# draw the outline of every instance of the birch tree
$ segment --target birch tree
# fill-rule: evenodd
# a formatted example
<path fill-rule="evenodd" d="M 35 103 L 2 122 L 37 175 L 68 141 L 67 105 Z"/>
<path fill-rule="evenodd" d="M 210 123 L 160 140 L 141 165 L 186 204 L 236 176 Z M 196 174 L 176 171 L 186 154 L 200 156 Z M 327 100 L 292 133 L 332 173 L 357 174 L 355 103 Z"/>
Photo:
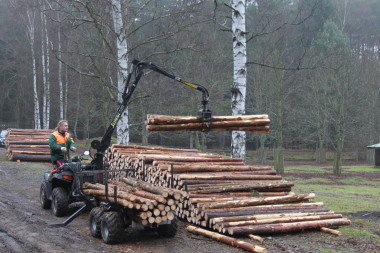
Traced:
<path fill-rule="evenodd" d="M 232 115 L 245 115 L 246 84 L 247 80 L 247 70 L 246 65 L 247 61 L 246 46 L 246 29 L 245 20 L 246 0 L 231 0 L 232 13 L 233 53 L 233 76 L 234 74 L 232 89 L 231 88 L 232 98 L 231 104 L 232 110 Z M 245 158 L 246 150 L 246 133 L 243 131 L 232 131 L 231 148 L 231 156 L 238 158 Z"/>
<path fill-rule="evenodd" d="M 62 63 L 63 62 L 59 61 L 58 64 L 58 75 L 59 93 L 59 112 L 60 120 L 64 119 L 64 95 L 63 91 L 64 91 L 63 87 L 62 72 L 63 72 Z M 61 38 L 61 31 L 60 26 L 59 24 L 58 31 L 58 56 L 60 60 L 62 57 Z"/>
<path fill-rule="evenodd" d="M 32 62 L 33 84 L 33 90 L 34 112 L 34 128 L 36 129 L 40 129 L 41 127 L 40 113 L 39 102 L 37 86 L 37 78 L 36 61 L 35 48 L 34 50 L 35 44 L 35 17 L 36 13 L 32 10 L 27 8 L 26 15 L 27 36 L 28 38 L 31 51 Z"/>
<path fill-rule="evenodd" d="M 123 0 L 112 0 L 112 14 L 114 27 L 114 31 L 116 36 L 116 47 L 118 67 L 117 81 L 118 93 L 118 102 L 122 104 L 122 94 L 124 87 L 126 78 L 128 74 L 128 46 L 127 42 L 126 29 L 123 22 L 123 15 L 125 10 L 123 11 L 121 2 Z M 120 118 L 119 122 L 117 126 L 117 138 L 119 144 L 129 144 L 129 137 L 128 114 L 128 108 L 126 108 Z"/>
<path fill-rule="evenodd" d="M 43 129 L 49 129 L 50 107 L 50 74 L 49 43 L 50 45 L 48 34 L 47 26 L 46 17 L 43 10 L 45 8 L 43 4 L 41 14 L 41 42 L 42 40 L 41 47 L 41 54 L 43 85 L 43 106 L 42 104 L 43 110 Z"/>

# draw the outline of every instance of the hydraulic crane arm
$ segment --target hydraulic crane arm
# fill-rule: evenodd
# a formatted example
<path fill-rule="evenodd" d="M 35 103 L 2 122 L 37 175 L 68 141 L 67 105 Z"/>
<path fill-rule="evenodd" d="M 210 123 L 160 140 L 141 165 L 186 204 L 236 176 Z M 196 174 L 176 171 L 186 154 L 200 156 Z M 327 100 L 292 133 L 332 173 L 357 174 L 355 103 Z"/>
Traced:
<path fill-rule="evenodd" d="M 96 140 L 91 143 L 91 147 L 97 150 L 97 153 L 93 162 L 97 164 L 100 169 L 103 165 L 103 157 L 102 159 L 104 153 L 110 145 L 111 136 L 132 95 L 143 74 L 144 69 L 149 69 L 188 86 L 196 89 L 202 92 L 202 108 L 199 112 L 201 118 L 203 123 L 207 123 L 211 122 L 211 116 L 212 112 L 207 108 L 207 106 L 209 99 L 209 95 L 208 91 L 204 86 L 186 81 L 165 71 L 161 69 L 155 65 L 149 62 L 142 62 L 135 59 L 132 63 L 132 71 L 128 74 L 122 97 L 123 100 L 116 112 L 110 125 L 106 131 L 101 141 Z M 130 83 L 133 75 L 134 78 L 131 84 Z"/>
<path fill-rule="evenodd" d="M 203 93 L 202 102 L 203 105 L 203 101 L 206 101 L 206 105 L 207 105 L 209 97 L 209 94 L 207 90 L 204 86 L 194 83 L 188 82 L 179 77 L 173 75 L 161 69 L 155 65 L 149 62 L 141 62 L 137 60 L 134 60 L 133 63 L 135 65 L 142 69 L 150 69 L 156 72 L 166 76 L 169 78 L 196 89 L 202 92 Z"/>

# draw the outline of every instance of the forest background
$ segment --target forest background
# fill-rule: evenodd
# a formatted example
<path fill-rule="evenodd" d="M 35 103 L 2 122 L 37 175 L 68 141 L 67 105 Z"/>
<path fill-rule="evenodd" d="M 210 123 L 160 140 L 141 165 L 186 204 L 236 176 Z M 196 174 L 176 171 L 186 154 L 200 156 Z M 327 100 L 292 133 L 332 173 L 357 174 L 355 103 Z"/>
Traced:
<path fill-rule="evenodd" d="M 80 140 L 102 136 L 117 108 L 118 82 L 117 37 L 112 6 L 119 2 L 123 11 L 123 25 L 121 30 L 128 45 L 128 62 L 134 59 L 149 61 L 186 80 L 204 85 L 210 92 L 210 108 L 214 115 L 231 115 L 231 97 L 236 90 L 233 84 L 233 63 L 230 1 L 212 0 L 90 0 L 0 0 L 0 128 L 54 128 L 59 119 L 68 119 L 74 136 Z M 262 0 L 246 2 L 247 75 L 246 114 L 268 114 L 271 120 L 270 134 L 247 133 L 247 153 L 255 152 L 255 161 L 265 162 L 272 157 L 279 165 L 284 159 L 284 150 L 294 149 L 312 151 L 315 162 L 325 162 L 333 151 L 335 172 L 340 174 L 340 163 L 344 152 L 354 152 L 357 160 L 373 163 L 373 153 L 365 147 L 379 142 L 380 68 L 380 0 Z M 201 106 L 201 93 L 167 78 L 148 71 L 141 81 L 128 107 L 130 142 L 136 143 L 188 147 L 229 152 L 231 140 L 230 132 L 189 132 L 179 133 L 157 132 L 148 133 L 143 125 L 147 114 L 196 115 Z"/>

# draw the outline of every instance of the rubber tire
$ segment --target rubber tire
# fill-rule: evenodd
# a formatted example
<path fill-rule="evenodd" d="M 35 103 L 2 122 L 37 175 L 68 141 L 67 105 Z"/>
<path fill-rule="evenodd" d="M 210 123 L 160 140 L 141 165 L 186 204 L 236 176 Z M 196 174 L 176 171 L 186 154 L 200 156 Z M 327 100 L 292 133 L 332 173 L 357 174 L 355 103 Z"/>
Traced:
<path fill-rule="evenodd" d="M 52 192 L 52 210 L 54 215 L 58 217 L 62 217 L 62 216 L 66 215 L 66 214 L 68 210 L 68 197 L 66 191 L 63 187 L 55 187 Z"/>
<path fill-rule="evenodd" d="M 96 207 L 92 209 L 90 213 L 89 226 L 91 235 L 96 238 L 101 238 L 101 220 L 103 212 L 103 208 L 99 207 Z"/>
<path fill-rule="evenodd" d="M 51 200 L 48 200 L 47 196 L 46 189 L 45 185 L 42 183 L 41 182 L 40 191 L 40 203 L 42 208 L 45 209 L 50 209 L 51 205 Z"/>
<path fill-rule="evenodd" d="M 157 229 L 158 234 L 162 237 L 169 238 L 173 237 L 176 235 L 178 228 L 177 220 L 175 219 L 174 218 L 171 222 L 171 224 L 160 225 Z"/>
<path fill-rule="evenodd" d="M 107 212 L 102 215 L 101 224 L 101 233 L 103 241 L 107 244 L 113 244 L 119 242 L 124 231 L 123 220 L 121 216 L 118 212 L 112 211 L 108 212 Z"/>

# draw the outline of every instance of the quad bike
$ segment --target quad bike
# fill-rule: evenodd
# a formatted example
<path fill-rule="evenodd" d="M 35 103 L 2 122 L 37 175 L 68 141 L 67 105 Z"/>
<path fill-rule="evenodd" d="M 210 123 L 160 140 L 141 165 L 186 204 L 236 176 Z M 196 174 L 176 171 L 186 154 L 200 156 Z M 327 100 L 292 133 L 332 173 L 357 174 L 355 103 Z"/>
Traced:
<path fill-rule="evenodd" d="M 84 182 L 99 183 L 103 183 L 104 179 L 103 175 L 91 173 L 90 172 L 97 168 L 91 164 L 87 165 L 82 165 L 83 156 L 88 154 L 87 150 L 82 156 L 73 158 L 63 163 L 61 167 L 57 168 L 57 172 L 54 173 L 50 172 L 45 172 L 43 178 L 40 188 L 40 204 L 43 209 L 51 209 L 54 215 L 58 217 L 65 216 L 67 213 L 69 208 L 69 204 L 76 202 L 80 202 L 85 200 L 91 202 L 93 198 L 87 198 L 81 190 L 81 184 Z"/>
<path fill-rule="evenodd" d="M 118 204 L 116 198 L 112 202 L 106 197 L 107 201 L 103 202 L 98 205 L 92 196 L 86 195 L 82 190 L 82 186 L 83 182 L 99 182 L 105 184 L 106 194 L 108 197 L 108 174 L 117 171 L 129 171 L 134 169 L 108 170 L 107 162 L 105 162 L 105 153 L 110 145 L 111 137 L 117 124 L 144 72 L 144 69 L 149 69 L 202 92 L 202 108 L 199 112 L 199 116 L 206 127 L 211 121 L 211 112 L 207 107 L 209 96 L 207 89 L 203 86 L 198 84 L 187 82 L 180 78 L 170 74 L 151 63 L 134 60 L 132 63 L 132 69 L 127 77 L 126 82 L 122 96 L 123 101 L 119 106 L 114 116 L 101 141 L 95 140 L 91 142 L 91 148 L 96 151 L 92 157 L 93 159 L 89 165 L 81 165 L 80 161 L 74 160 L 64 164 L 61 173 L 54 175 L 52 183 L 48 182 L 49 173 L 45 173 L 44 178 L 45 179 L 41 187 L 41 207 L 48 208 L 51 204 L 54 215 L 59 216 L 64 215 L 68 204 L 77 201 L 84 201 L 86 204 L 73 214 L 62 223 L 48 225 L 52 227 L 66 226 L 81 213 L 86 210 L 91 209 L 89 225 L 91 234 L 95 237 L 102 237 L 105 243 L 113 243 L 118 242 L 122 235 L 125 228 L 129 226 L 140 226 L 140 224 L 133 222 L 135 215 L 134 210 L 128 209 Z M 149 229 L 155 229 L 162 237 L 171 237 L 175 235 L 177 231 L 177 224 L 176 219 L 170 221 L 166 221 L 159 224 L 149 225 Z M 113 189 L 116 197 L 117 188 Z"/>

